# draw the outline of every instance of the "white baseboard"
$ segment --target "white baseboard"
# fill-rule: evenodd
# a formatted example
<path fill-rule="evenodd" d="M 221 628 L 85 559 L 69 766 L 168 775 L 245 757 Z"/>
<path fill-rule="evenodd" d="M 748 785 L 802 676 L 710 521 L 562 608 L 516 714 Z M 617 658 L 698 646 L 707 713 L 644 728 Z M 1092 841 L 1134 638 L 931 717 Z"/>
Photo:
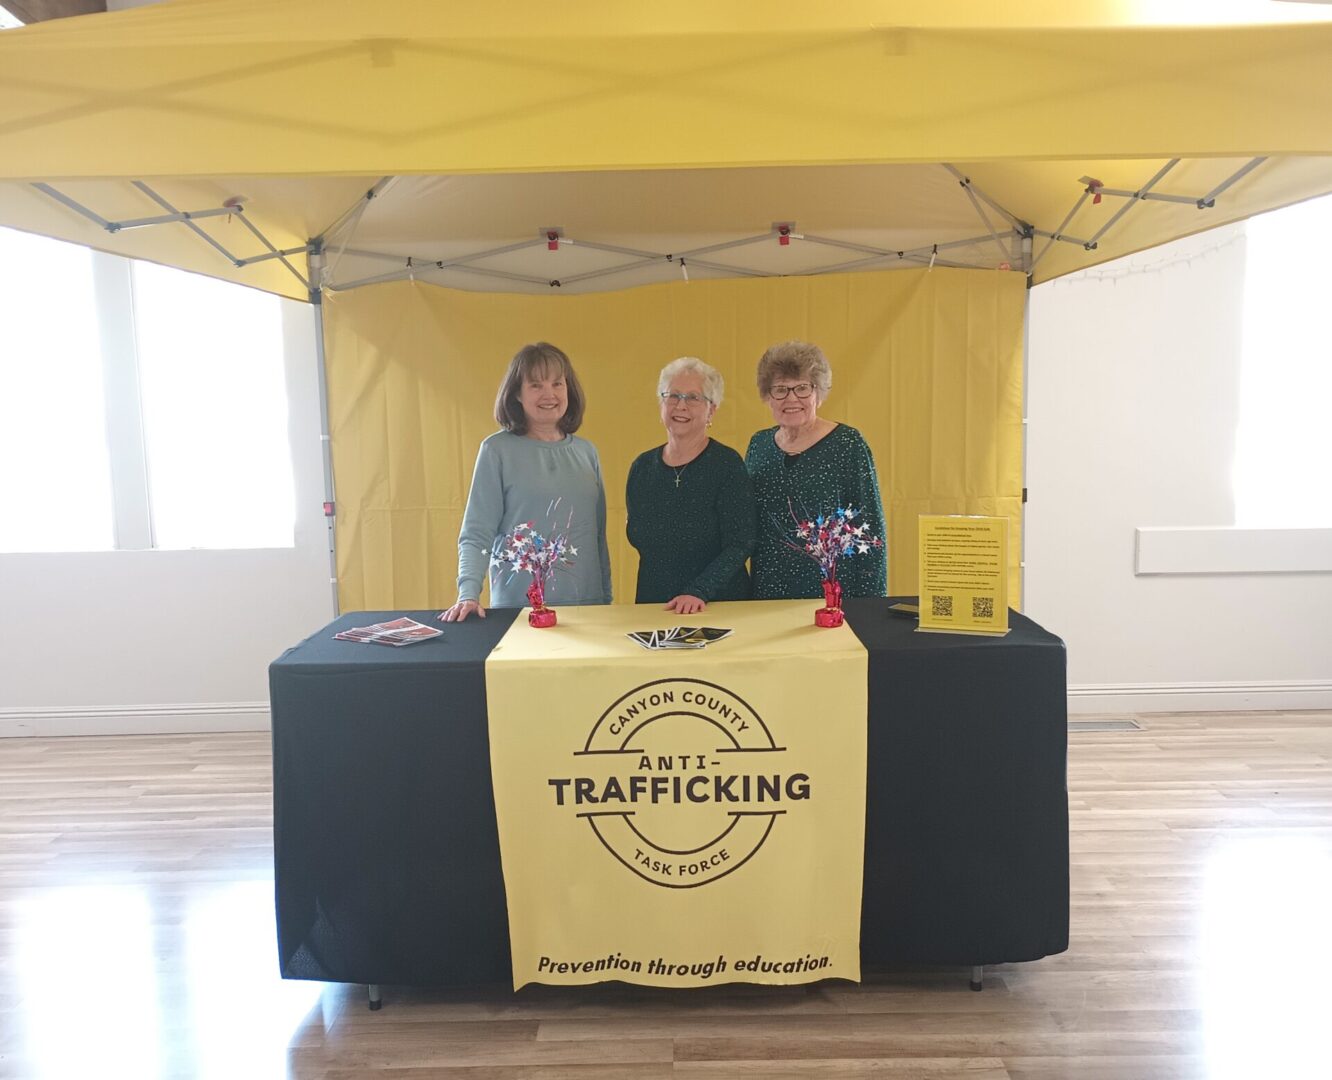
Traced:
<path fill-rule="evenodd" d="M 0 737 L 149 734 L 181 734 L 238 731 L 262 731 L 271 728 L 268 702 L 194 704 L 97 707 L 63 707 L 20 709 L 0 709 Z"/>
<path fill-rule="evenodd" d="M 1191 712 L 1219 712 L 1281 710 L 1332 710 L 1332 680 L 1218 683 L 1106 684 L 1071 685 L 1068 689 L 1068 707 L 1071 714 L 1104 713 Z"/>

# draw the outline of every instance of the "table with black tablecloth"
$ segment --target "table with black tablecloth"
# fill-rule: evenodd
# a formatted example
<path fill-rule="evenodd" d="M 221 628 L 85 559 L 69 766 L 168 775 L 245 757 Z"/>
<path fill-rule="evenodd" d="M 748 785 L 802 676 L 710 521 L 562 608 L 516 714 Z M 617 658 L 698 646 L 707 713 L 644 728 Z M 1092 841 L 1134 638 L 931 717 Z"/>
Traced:
<path fill-rule="evenodd" d="M 441 637 L 403 648 L 336 641 L 334 632 L 397 617 L 401 611 L 346 614 L 271 664 L 276 902 L 280 966 L 284 977 L 373 984 L 454 985 L 509 981 L 511 974 L 505 900 L 490 772 L 484 660 L 520 612 L 493 608 L 485 618 L 444 625 Z M 913 620 L 889 613 L 887 599 L 848 600 L 847 621 L 868 651 L 868 763 L 861 954 L 869 971 L 905 964 L 978 965 L 1034 960 L 1067 949 L 1069 909 L 1065 650 L 1059 639 L 1016 612 L 1004 638 L 918 633 Z M 434 611 L 410 614 L 433 625 Z"/>

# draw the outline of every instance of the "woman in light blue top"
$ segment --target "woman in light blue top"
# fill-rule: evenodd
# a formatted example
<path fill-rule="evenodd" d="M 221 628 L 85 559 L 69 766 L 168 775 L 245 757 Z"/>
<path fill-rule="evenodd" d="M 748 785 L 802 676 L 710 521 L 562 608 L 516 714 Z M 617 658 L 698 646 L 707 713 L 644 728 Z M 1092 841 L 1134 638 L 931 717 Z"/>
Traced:
<path fill-rule="evenodd" d="M 573 434 L 582 423 L 585 399 L 569 358 L 557 347 L 543 342 L 525 346 L 512 359 L 497 395 L 494 416 L 503 429 L 483 440 L 479 451 L 459 539 L 458 601 L 438 617 L 443 621 L 461 621 L 474 612 L 484 618 L 479 599 L 495 542 L 517 525 L 529 521 L 539 533 L 566 532 L 577 553 L 573 566 L 554 572 L 547 580 L 545 598 L 550 607 L 611 603 L 610 559 L 606 535 L 606 502 L 598 454 L 593 444 Z M 526 602 L 528 575 L 503 570 L 491 582 L 491 606 L 522 607 Z"/>

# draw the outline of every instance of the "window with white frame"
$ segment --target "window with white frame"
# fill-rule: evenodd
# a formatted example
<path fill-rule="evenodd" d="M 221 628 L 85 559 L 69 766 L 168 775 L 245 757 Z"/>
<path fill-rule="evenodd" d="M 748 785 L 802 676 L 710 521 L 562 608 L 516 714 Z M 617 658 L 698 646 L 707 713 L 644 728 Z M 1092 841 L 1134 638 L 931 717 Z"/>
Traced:
<path fill-rule="evenodd" d="M 1236 525 L 1247 528 L 1319 528 L 1332 526 L 1332 425 L 1328 421 L 1328 404 L 1332 399 L 1332 276 L 1323 245 L 1332 235 L 1332 199 L 1331 195 L 1250 219 L 1247 223 L 1239 415 L 1234 470 Z"/>
<path fill-rule="evenodd" d="M 88 249 L 0 228 L 0 551 L 104 550 L 113 547 L 112 486 L 105 425 L 103 377 L 92 256 Z"/>
<path fill-rule="evenodd" d="M 280 299 L 256 291 L 175 270 L 90 252 L 80 247 L 0 228 L 0 501 L 0 551 L 80 551 L 134 548 L 238 548 L 291 547 L 294 539 L 294 506 Z"/>
<path fill-rule="evenodd" d="M 294 521 L 293 481 L 289 448 L 280 300 L 258 291 L 146 263 L 133 264 L 134 313 L 154 546 L 168 548 L 239 548 L 292 546 Z"/>

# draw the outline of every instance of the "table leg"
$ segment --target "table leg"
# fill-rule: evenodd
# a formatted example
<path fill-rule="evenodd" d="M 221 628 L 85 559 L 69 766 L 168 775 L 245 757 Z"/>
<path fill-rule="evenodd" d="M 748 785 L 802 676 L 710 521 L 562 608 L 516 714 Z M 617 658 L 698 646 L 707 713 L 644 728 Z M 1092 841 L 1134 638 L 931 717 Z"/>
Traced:
<path fill-rule="evenodd" d="M 983 965 L 973 965 L 970 983 L 970 989 L 973 991 L 981 991 L 983 988 Z"/>
<path fill-rule="evenodd" d="M 382 1002 L 380 986 L 377 984 L 367 984 L 368 1002 L 368 1006 L 371 1011 L 376 1011 L 382 1008 Z"/>

